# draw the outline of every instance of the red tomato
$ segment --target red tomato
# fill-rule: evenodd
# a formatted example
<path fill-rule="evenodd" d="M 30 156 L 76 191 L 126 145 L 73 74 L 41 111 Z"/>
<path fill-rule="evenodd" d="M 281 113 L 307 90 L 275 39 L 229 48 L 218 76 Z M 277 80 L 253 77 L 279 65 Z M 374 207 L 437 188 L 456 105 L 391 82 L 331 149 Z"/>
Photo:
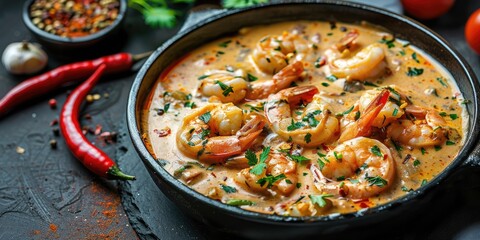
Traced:
<path fill-rule="evenodd" d="M 455 0 L 401 0 L 404 10 L 414 17 L 419 19 L 426 20 L 433 19 L 438 17 L 446 13 L 453 5 Z"/>
<path fill-rule="evenodd" d="M 478 9 L 470 16 L 466 24 L 465 31 L 465 36 L 468 43 L 473 50 L 475 50 L 479 55 L 480 53 L 480 9 Z"/>

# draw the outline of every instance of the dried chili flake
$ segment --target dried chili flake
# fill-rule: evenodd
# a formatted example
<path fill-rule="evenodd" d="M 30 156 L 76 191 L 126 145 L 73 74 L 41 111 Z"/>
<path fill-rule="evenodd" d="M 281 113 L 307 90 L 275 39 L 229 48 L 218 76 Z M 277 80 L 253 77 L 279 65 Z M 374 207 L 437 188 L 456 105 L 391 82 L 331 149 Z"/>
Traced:
<path fill-rule="evenodd" d="M 56 99 L 53 99 L 53 98 L 48 101 L 50 102 L 48 102 L 51 109 L 56 109 L 57 105 L 57 103 Z"/>
<path fill-rule="evenodd" d="M 158 134 L 159 137 L 163 137 L 167 136 L 171 133 L 171 129 L 167 127 L 168 128 L 160 129 L 161 130 L 155 129 L 153 131 L 154 133 Z"/>
<path fill-rule="evenodd" d="M 33 24 L 40 29 L 48 33 L 67 38 L 71 38 L 84 37 L 93 34 L 102 30 L 113 24 L 119 15 L 120 4 L 120 0 L 99 0 L 77 1 L 53 0 L 35 0 L 30 7 L 29 12 L 29 16 Z"/>

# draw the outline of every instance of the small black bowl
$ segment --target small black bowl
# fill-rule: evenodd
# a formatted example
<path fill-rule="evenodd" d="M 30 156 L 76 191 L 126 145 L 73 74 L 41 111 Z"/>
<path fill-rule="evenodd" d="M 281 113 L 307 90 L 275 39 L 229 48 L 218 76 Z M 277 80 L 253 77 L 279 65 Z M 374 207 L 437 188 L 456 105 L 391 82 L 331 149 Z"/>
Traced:
<path fill-rule="evenodd" d="M 22 17 L 25 25 L 39 42 L 40 43 L 55 54 L 60 54 L 64 57 L 68 58 L 65 53 L 69 54 L 70 53 L 77 55 L 77 54 L 84 55 L 88 55 L 88 52 L 98 52 L 95 50 L 101 50 L 106 47 L 112 49 L 112 43 L 119 43 L 118 39 L 124 39 L 122 38 L 117 38 L 121 31 L 124 19 L 125 19 L 127 8 L 127 0 L 119 0 L 120 3 L 118 15 L 114 22 L 107 27 L 97 32 L 87 36 L 74 38 L 63 37 L 49 33 L 37 27 L 32 21 L 30 14 L 30 6 L 33 4 L 34 0 L 27 0 L 23 6 Z M 90 51 L 85 51 L 86 48 Z"/>

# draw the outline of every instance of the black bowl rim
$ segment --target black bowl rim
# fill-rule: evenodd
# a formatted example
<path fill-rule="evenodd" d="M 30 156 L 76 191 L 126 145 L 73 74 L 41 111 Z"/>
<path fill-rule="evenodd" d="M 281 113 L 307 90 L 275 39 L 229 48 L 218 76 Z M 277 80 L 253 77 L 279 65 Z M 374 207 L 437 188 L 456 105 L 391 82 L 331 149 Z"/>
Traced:
<path fill-rule="evenodd" d="M 402 15 L 397 14 L 390 11 L 367 5 L 352 2 L 328 0 L 297 0 L 289 2 L 269 3 L 241 9 L 224 11 L 201 21 L 183 30 L 160 46 L 147 60 L 139 71 L 132 85 L 127 106 L 127 123 L 130 136 L 137 151 L 145 165 L 165 182 L 176 190 L 194 197 L 198 200 L 236 217 L 260 223 L 293 224 L 321 224 L 334 221 L 340 222 L 373 216 L 386 210 L 392 210 L 408 203 L 422 196 L 440 183 L 468 158 L 475 146 L 480 127 L 477 119 L 478 111 L 478 99 L 479 87 L 476 77 L 471 68 L 465 60 L 446 40 L 432 30 L 417 21 Z M 248 211 L 238 207 L 230 206 L 209 198 L 195 191 L 179 181 L 167 172 L 149 152 L 142 140 L 137 125 L 136 103 L 141 83 L 148 70 L 159 56 L 174 43 L 200 27 L 228 16 L 263 8 L 293 5 L 302 5 L 315 4 L 320 4 L 341 6 L 355 8 L 387 17 L 391 17 L 421 31 L 442 45 L 445 50 L 455 58 L 468 78 L 467 80 L 473 89 L 472 109 L 466 108 L 471 111 L 469 121 L 473 121 L 472 127 L 458 156 L 437 176 L 422 187 L 394 200 L 384 204 L 350 213 L 311 217 L 297 217 L 273 215 Z"/>
<path fill-rule="evenodd" d="M 33 33 L 41 38 L 55 43 L 64 44 L 79 45 L 100 39 L 104 37 L 110 33 L 119 26 L 125 17 L 127 10 L 127 0 L 119 0 L 120 4 L 119 11 L 117 17 L 113 23 L 107 27 L 97 32 L 83 37 L 71 38 L 67 37 L 63 37 L 53 34 L 47 32 L 42 30 L 35 26 L 30 18 L 29 9 L 35 0 L 29 0 L 25 1 L 22 12 L 22 18 L 24 23 L 29 30 Z"/>

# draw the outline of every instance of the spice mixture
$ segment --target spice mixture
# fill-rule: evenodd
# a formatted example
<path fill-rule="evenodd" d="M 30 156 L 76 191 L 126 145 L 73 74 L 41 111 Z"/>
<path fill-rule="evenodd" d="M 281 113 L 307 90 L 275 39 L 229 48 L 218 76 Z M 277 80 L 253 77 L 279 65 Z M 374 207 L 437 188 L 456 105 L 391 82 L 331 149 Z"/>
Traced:
<path fill-rule="evenodd" d="M 120 4 L 119 0 L 35 0 L 30 8 L 30 17 L 34 25 L 46 32 L 63 37 L 70 38 L 83 37 L 100 31 L 109 26 L 117 19 L 119 11 Z"/>

